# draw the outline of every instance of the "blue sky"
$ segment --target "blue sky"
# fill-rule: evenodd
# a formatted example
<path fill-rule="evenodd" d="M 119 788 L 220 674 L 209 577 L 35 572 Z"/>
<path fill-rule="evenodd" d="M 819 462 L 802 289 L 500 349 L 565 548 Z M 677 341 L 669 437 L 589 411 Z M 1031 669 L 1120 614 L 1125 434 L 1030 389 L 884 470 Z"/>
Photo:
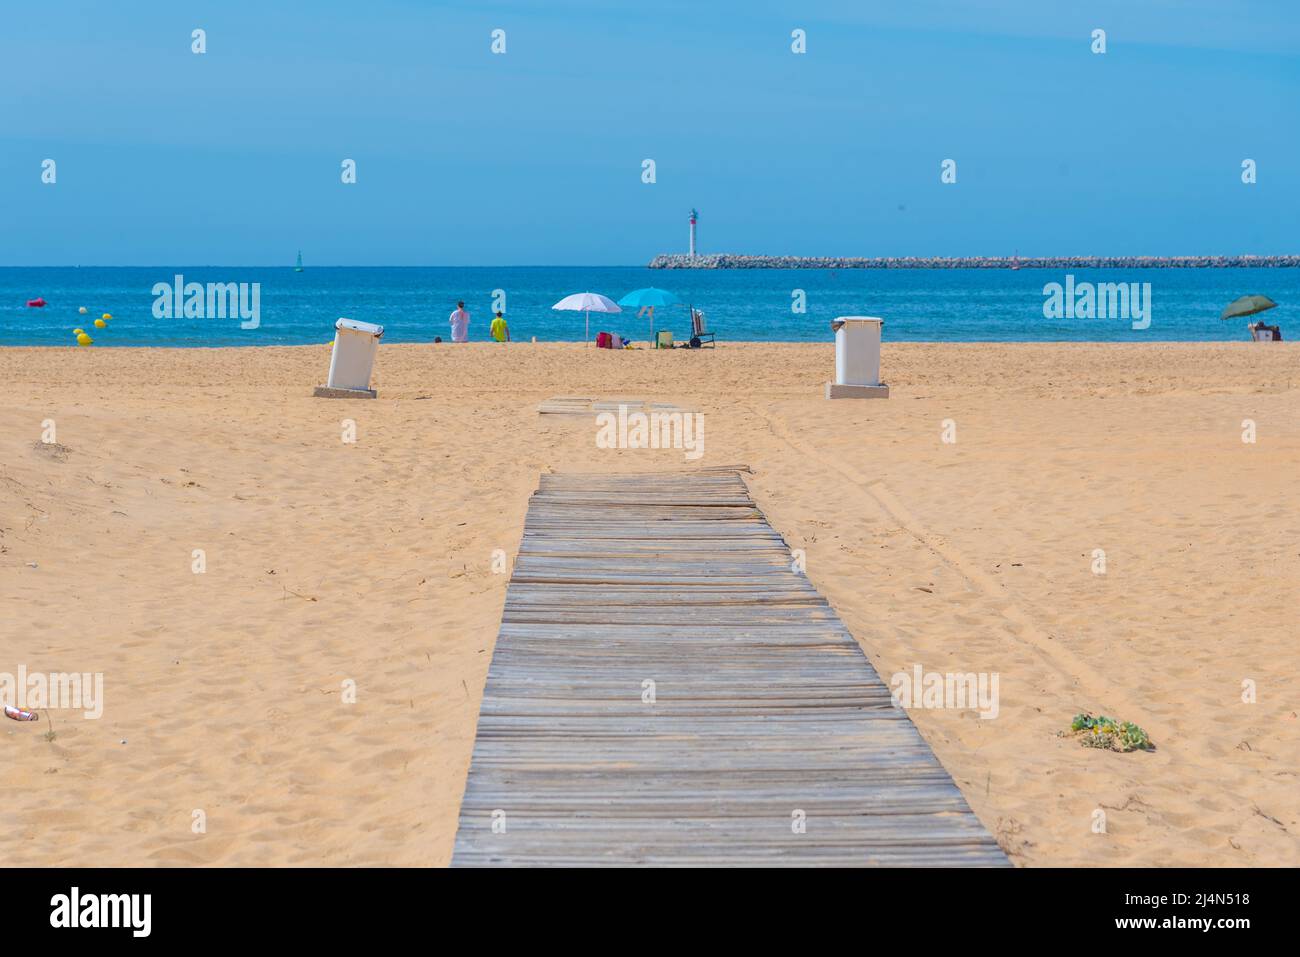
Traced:
<path fill-rule="evenodd" d="M 658 252 L 685 250 L 687 210 L 699 207 L 702 251 L 818 255 L 1169 254 L 1300 252 L 1300 3 L 1247 0 L 912 2 L 597 2 L 593 0 L 440 3 L 392 0 L 286 2 L 45 0 L 0 11 L 0 265 L 271 265 L 290 262 L 298 248 L 313 265 L 640 264 Z M 1242 185 L 1239 164 L 1247 157 L 1258 163 L 1258 183 Z M 207 30 L 207 54 L 191 53 L 191 30 Z M 357 161 L 357 184 L 339 182 L 344 158 Z M 957 161 L 957 184 L 940 183 L 940 163 Z M 494 28 L 506 30 L 507 54 L 489 51 Z M 57 161 L 57 184 L 40 183 L 45 158 Z M 1092 54 L 1090 34 L 1106 29 L 1107 53 Z M 807 54 L 792 54 L 790 33 L 807 32 Z M 640 181 L 644 158 L 657 162 L 657 183 Z"/>

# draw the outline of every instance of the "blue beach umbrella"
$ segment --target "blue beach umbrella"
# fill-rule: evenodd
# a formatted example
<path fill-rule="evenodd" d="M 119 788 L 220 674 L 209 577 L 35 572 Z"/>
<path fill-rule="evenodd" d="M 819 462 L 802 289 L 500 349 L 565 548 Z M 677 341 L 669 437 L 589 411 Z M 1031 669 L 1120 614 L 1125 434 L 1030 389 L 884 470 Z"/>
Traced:
<path fill-rule="evenodd" d="M 629 292 L 618 301 L 618 305 L 637 309 L 648 308 L 651 323 L 650 334 L 651 342 L 654 337 L 653 328 L 654 308 L 682 304 L 680 299 L 671 292 L 654 287 L 646 287 Z"/>

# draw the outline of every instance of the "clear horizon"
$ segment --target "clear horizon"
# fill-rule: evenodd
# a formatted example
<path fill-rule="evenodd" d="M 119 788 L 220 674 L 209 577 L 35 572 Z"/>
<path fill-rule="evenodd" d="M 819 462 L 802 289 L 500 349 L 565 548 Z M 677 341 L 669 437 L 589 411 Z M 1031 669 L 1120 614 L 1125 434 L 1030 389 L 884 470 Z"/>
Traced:
<path fill-rule="evenodd" d="M 622 269 L 650 268 L 648 262 L 636 263 L 609 262 L 603 263 L 473 263 L 459 264 L 437 263 L 311 263 L 304 260 L 304 269 L 586 269 L 599 268 Z M 35 263 L 24 265 L 0 264 L 0 269 L 24 270 L 31 269 L 168 269 L 179 268 L 202 269 L 293 269 L 294 261 L 284 262 L 256 263 L 241 262 L 177 263 Z M 1172 260 L 1189 257 L 1227 258 L 1253 256 L 1260 258 L 1300 257 L 1298 252 L 1257 253 L 1250 252 L 1228 253 L 1177 253 L 1167 254 L 1145 253 L 1121 254 L 1097 253 L 1071 254 L 1080 258 L 1152 258 Z M 781 256 L 795 259 L 814 258 L 870 259 L 883 258 L 961 259 L 975 258 L 975 254 L 933 255 L 920 254 L 903 257 L 892 257 L 888 255 L 865 257 L 848 254 L 826 254 L 816 257 L 806 257 L 797 253 L 739 253 L 728 251 L 708 255 L 749 256 Z M 1069 258 L 1063 255 L 1039 253 L 1018 253 L 1019 259 Z M 1048 270 L 1058 267 L 1040 267 L 1025 264 L 1021 268 Z M 994 255 L 980 258 L 1006 259 L 1010 256 Z M 655 270 L 669 273 L 680 271 L 676 269 Z M 1291 265 L 1275 268 L 1299 268 Z M 1210 268 L 1237 268 L 1233 267 L 1205 267 Z M 902 271 L 908 267 L 896 267 Z"/>
<path fill-rule="evenodd" d="M 299 249 L 311 267 L 634 266 L 687 248 L 687 210 L 700 209 L 700 252 L 791 256 L 1284 255 L 1297 251 L 1290 211 L 1300 206 L 1299 131 L 1289 120 L 1300 88 L 1300 10 L 1281 2 L 1189 3 L 1174 9 L 1106 0 L 1081 11 L 1067 4 L 1009 0 L 978 9 L 950 0 L 865 11 L 844 2 L 609 5 L 587 0 L 493 4 L 373 0 L 360 21 L 352 4 L 323 0 L 302 13 L 242 0 L 194 11 L 152 0 L 124 9 L 81 0 L 6 11 L 0 49 L 11 79 L 0 91 L 8 120 L 0 153 L 0 201 L 14 225 L 0 241 L 0 266 L 150 267 L 162 262 L 256 268 L 291 264 Z M 942 163 L 956 162 L 956 182 L 941 183 Z M 342 163 L 356 162 L 356 183 L 342 183 Z M 1243 184 L 1241 163 L 1255 162 L 1256 182 Z M 193 30 L 204 29 L 205 53 L 193 53 Z M 55 160 L 55 183 L 41 182 L 46 159 Z M 794 30 L 805 31 L 806 53 L 794 53 Z M 642 182 L 646 159 L 655 162 L 655 183 Z M 505 53 L 491 52 L 497 29 L 504 30 Z M 1094 54 L 1096 29 L 1105 30 L 1106 51 Z"/>

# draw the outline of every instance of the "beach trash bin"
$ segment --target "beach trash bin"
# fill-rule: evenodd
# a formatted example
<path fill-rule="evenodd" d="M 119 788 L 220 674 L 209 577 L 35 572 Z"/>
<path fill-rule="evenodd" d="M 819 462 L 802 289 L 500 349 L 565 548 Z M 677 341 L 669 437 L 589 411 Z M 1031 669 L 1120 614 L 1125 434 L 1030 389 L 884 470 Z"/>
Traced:
<path fill-rule="evenodd" d="M 888 386 L 880 382 L 880 353 L 883 319 L 875 317 L 848 316 L 836 318 L 831 324 L 835 334 L 835 380 L 826 384 L 826 398 L 888 398 Z"/>
<path fill-rule="evenodd" d="M 383 333 L 383 326 L 340 317 L 335 324 L 336 332 L 334 341 L 327 385 L 316 389 L 315 395 L 326 397 L 348 397 L 373 398 L 378 394 L 369 387 L 379 341 Z"/>

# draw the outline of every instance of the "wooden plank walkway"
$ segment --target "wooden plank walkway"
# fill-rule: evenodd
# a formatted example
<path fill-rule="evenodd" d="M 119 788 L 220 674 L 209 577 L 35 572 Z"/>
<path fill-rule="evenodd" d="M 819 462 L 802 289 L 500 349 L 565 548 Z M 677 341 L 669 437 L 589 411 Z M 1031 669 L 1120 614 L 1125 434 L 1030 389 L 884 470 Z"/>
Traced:
<path fill-rule="evenodd" d="M 739 473 L 735 469 L 627 475 L 544 474 L 532 499 L 486 684 L 453 856 L 453 865 L 1008 865 L 1008 860 L 971 811 L 953 782 L 828 604 L 806 578 L 792 570 L 789 549 L 755 506 Z M 647 681 L 654 681 L 655 702 L 643 701 Z M 803 813 L 804 833 L 791 826 Z"/>
<path fill-rule="evenodd" d="M 648 414 L 657 411 L 661 412 L 688 411 L 670 403 L 653 402 L 637 398 L 613 399 L 599 399 L 591 397 L 565 396 L 549 397 L 539 404 L 537 411 L 543 415 L 560 415 L 593 416 L 600 412 L 607 411 L 617 413 L 620 407 L 625 407 L 629 413 L 639 412 Z"/>

